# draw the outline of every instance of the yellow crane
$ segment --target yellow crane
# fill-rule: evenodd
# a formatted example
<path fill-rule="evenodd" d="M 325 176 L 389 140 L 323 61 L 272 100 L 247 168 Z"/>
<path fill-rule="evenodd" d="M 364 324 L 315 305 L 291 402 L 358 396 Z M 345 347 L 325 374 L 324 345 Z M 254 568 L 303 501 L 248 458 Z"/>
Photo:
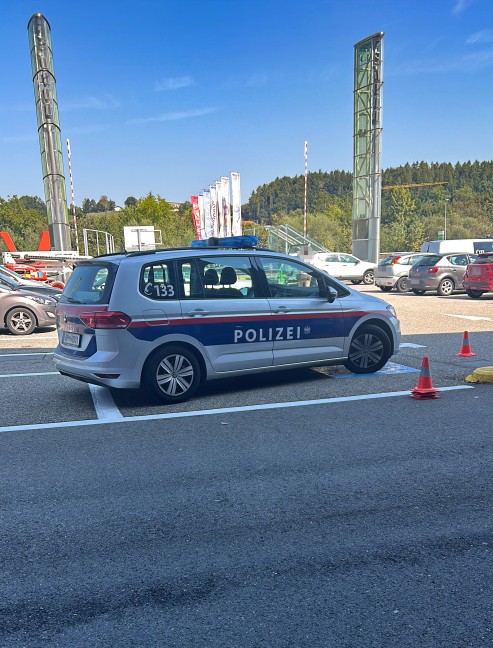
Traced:
<path fill-rule="evenodd" d="M 443 182 L 421 183 L 408 184 L 394 185 L 390 185 L 382 187 L 382 190 L 388 190 L 396 188 L 406 188 L 423 187 L 439 185 L 445 185 L 449 182 L 445 182 L 441 181 Z"/>

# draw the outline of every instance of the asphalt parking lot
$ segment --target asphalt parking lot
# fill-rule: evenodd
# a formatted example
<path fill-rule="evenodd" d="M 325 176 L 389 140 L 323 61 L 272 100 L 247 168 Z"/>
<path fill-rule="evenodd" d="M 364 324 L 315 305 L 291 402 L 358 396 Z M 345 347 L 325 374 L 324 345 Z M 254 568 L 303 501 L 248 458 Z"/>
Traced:
<path fill-rule="evenodd" d="M 342 368 L 322 368 L 209 383 L 189 402 L 171 407 L 150 404 L 142 393 L 94 388 L 55 374 L 51 359 L 57 336 L 52 330 L 21 338 L 0 333 L 0 469 L 1 643 L 7 647 L 135 646 L 364 648 L 401 647 L 485 648 L 493 646 L 493 590 L 492 581 L 493 511 L 491 411 L 493 385 L 468 386 L 464 379 L 477 366 L 493 366 L 493 297 L 474 301 L 461 294 L 448 298 L 381 293 L 375 287 L 357 288 L 381 296 L 396 307 L 403 331 L 402 348 L 383 371 L 371 376 L 354 376 Z M 437 400 L 417 401 L 410 397 L 425 354 L 429 359 L 433 383 L 440 391 Z M 474 358 L 457 357 L 467 330 Z"/>

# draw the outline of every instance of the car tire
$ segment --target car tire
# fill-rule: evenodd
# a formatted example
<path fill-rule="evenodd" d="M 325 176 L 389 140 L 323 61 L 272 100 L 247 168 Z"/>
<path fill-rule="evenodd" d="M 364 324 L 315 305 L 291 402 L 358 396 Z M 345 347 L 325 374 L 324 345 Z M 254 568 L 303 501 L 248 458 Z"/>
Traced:
<path fill-rule="evenodd" d="M 453 279 L 447 277 L 442 279 L 437 289 L 438 296 L 449 296 L 454 292 L 455 286 Z"/>
<path fill-rule="evenodd" d="M 379 286 L 380 290 L 384 292 L 391 292 L 392 288 L 391 286 Z"/>
<path fill-rule="evenodd" d="M 466 289 L 466 293 L 468 296 L 469 297 L 473 299 L 477 299 L 481 297 L 484 293 L 484 291 L 471 289 Z"/>
<path fill-rule="evenodd" d="M 362 282 L 362 280 L 358 279 L 353 279 L 352 278 L 351 283 L 356 285 L 358 284 L 361 284 Z"/>
<path fill-rule="evenodd" d="M 27 335 L 32 334 L 37 325 L 37 320 L 33 312 L 27 308 L 21 307 L 16 307 L 8 312 L 5 319 L 6 325 L 10 332 L 15 335 Z"/>
<path fill-rule="evenodd" d="M 426 291 L 425 290 L 417 289 L 412 289 L 412 292 L 416 295 L 424 295 Z"/>
<path fill-rule="evenodd" d="M 374 284 L 374 272 L 373 270 L 369 270 L 364 273 L 362 281 L 363 280 L 364 285 L 369 285 Z"/>
<path fill-rule="evenodd" d="M 400 293 L 409 292 L 410 288 L 410 284 L 409 279 L 407 276 L 401 276 L 396 283 L 396 291 Z"/>
<path fill-rule="evenodd" d="M 171 345 L 162 347 L 153 353 L 146 363 L 143 374 L 143 388 L 164 403 L 170 404 L 183 402 L 195 394 L 201 382 L 201 370 L 200 365 L 194 353 L 186 347 L 179 345 Z"/>
<path fill-rule="evenodd" d="M 356 331 L 350 343 L 348 357 L 345 363 L 345 367 L 350 371 L 357 374 L 373 373 L 381 369 L 387 362 L 392 354 L 392 349 L 390 340 L 388 335 L 381 327 L 374 325 L 365 325 Z"/>

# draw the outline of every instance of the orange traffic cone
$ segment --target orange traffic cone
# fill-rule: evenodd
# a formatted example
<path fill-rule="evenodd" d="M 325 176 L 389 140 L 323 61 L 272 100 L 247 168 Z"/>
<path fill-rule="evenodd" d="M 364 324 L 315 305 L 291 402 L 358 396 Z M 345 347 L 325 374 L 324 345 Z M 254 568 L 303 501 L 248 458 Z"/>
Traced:
<path fill-rule="evenodd" d="M 471 351 L 471 348 L 469 342 L 469 338 L 467 330 L 464 334 L 462 346 L 460 352 L 456 354 L 455 355 L 459 357 L 472 357 L 476 355 L 476 354 Z"/>
<path fill-rule="evenodd" d="M 438 390 L 433 387 L 430 371 L 428 357 L 423 357 L 420 376 L 416 387 L 411 390 L 411 396 L 414 398 L 419 400 L 439 398 Z"/>

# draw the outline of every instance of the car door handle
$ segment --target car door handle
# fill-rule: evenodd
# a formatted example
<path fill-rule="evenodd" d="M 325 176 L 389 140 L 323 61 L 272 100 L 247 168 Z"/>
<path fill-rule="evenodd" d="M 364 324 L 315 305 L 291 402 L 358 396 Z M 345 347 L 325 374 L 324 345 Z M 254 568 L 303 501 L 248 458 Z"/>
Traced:
<path fill-rule="evenodd" d="M 275 308 L 272 309 L 274 313 L 284 313 L 289 311 L 287 310 L 289 310 L 287 306 L 280 305 Z"/>
<path fill-rule="evenodd" d="M 204 316 L 209 314 L 209 311 L 202 309 L 196 309 L 193 311 L 191 311 L 186 314 L 191 317 L 200 316 Z"/>

